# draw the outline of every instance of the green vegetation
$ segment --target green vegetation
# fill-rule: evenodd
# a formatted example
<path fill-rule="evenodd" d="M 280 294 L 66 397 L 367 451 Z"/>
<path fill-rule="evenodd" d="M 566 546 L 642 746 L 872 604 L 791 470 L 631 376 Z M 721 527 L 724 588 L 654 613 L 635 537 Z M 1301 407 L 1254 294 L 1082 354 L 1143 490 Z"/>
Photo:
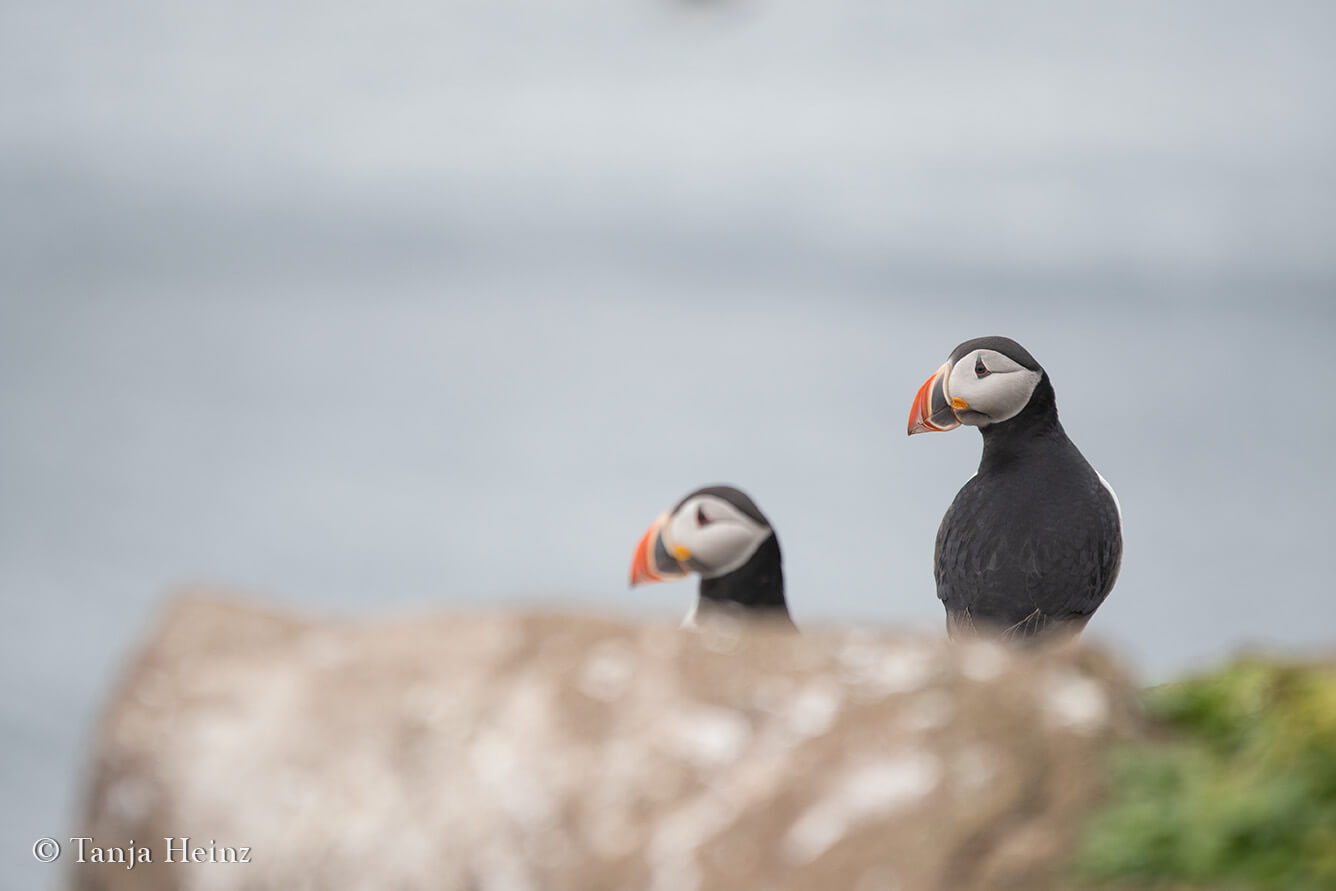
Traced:
<path fill-rule="evenodd" d="M 1248 659 L 1196 680 L 1150 689 L 1145 696 L 1149 715 L 1161 725 L 1165 739 L 1120 751 L 1114 759 L 1111 804 L 1093 820 L 1078 857 L 1079 873 L 1088 881 L 1144 887 L 1281 889 L 1299 891 L 1336 890 L 1336 666 L 1291 666 Z"/>

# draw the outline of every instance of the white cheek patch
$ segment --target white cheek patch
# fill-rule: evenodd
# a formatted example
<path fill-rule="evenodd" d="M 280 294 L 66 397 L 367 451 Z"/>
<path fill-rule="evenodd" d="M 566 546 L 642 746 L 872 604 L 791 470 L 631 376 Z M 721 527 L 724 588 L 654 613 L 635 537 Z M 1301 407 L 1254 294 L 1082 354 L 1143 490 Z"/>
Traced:
<path fill-rule="evenodd" d="M 747 562 L 770 533 L 769 528 L 759 525 L 727 502 L 711 496 L 702 496 L 686 502 L 669 521 L 668 529 L 672 543 L 687 549 L 694 564 L 700 567 L 701 576 L 708 577 L 723 575 L 740 567 Z M 697 520 L 699 511 L 704 512 L 709 522 L 702 526 Z"/>
<path fill-rule="evenodd" d="M 1008 420 L 1024 409 L 1041 377 L 1041 373 L 1024 367 L 1002 354 L 992 350 L 975 350 L 963 357 L 953 366 L 949 379 L 949 393 L 953 400 L 960 399 L 969 405 L 962 412 L 962 422 L 976 426 L 983 426 Z M 976 365 L 980 360 L 989 373 L 980 378 L 976 372 Z"/>

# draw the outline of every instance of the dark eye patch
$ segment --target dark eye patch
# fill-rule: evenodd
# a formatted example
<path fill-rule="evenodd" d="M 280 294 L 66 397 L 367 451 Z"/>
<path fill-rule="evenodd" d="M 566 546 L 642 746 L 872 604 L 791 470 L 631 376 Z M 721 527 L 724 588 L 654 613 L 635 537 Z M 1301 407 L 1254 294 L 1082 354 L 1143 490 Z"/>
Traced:
<path fill-rule="evenodd" d="M 698 506 L 696 514 L 696 521 L 698 526 L 702 527 L 709 524 L 712 520 L 708 518 L 704 511 L 702 506 Z"/>
<path fill-rule="evenodd" d="M 981 355 L 976 356 L 976 362 L 974 370 L 977 378 L 982 378 L 987 376 L 993 372 L 986 367 Z"/>

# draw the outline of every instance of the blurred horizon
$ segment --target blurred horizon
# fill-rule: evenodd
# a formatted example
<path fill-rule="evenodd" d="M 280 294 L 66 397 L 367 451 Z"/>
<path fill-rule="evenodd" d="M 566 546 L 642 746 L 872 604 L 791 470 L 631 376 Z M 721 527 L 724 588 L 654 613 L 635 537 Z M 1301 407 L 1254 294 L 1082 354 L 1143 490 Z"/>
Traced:
<path fill-rule="evenodd" d="M 930 569 L 936 523 L 979 459 L 973 431 L 906 440 L 904 424 L 915 390 L 959 341 L 987 333 L 1017 338 L 1049 369 L 1066 431 L 1120 495 L 1128 540 L 1120 582 L 1089 628 L 1152 683 L 1180 676 L 1256 644 L 1292 654 L 1331 648 L 1336 606 L 1323 558 L 1332 542 L 1334 416 L 1318 406 L 1336 384 L 1328 354 L 1336 323 L 1336 39 L 1336 9 L 1299 3 L 1134 2 L 1079 12 L 1055 1 L 924 5 L 751 0 L 536 3 L 248 3 L 210 10 L 151 0 L 114 7 L 79 1 L 0 8 L 0 580 L 8 622 L 0 691 L 7 851 L 70 832 L 86 737 L 109 687 L 166 592 L 185 581 L 230 585 L 290 609 L 367 616 L 524 603 L 677 619 L 694 597 L 690 583 L 625 590 L 635 540 L 652 518 L 697 485 L 727 481 L 748 490 L 779 530 L 793 615 L 802 628 L 852 624 L 942 630 Z M 8 873 L 26 887 L 54 886 L 62 872 L 21 858 Z"/>

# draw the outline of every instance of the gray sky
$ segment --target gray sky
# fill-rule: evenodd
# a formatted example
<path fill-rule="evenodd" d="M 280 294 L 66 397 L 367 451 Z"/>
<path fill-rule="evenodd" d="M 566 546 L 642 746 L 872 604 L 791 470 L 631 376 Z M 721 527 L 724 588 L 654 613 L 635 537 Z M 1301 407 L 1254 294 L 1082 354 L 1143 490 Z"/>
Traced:
<path fill-rule="evenodd" d="M 141 262 L 157 260 L 150 236 L 202 241 L 223 253 L 216 227 L 253 231 L 260 220 L 321 240 L 330 227 L 380 224 L 416 233 L 425 254 L 466 232 L 518 248 L 557 235 L 593 251 L 609 232 L 663 232 L 674 241 L 748 236 L 840 264 L 952 266 L 991 275 L 1015 269 L 1069 272 L 1101 267 L 1126 267 L 1223 281 L 1239 275 L 1324 280 L 1330 272 L 1333 117 L 1325 111 L 1333 82 L 1332 9 L 1313 3 L 1131 2 L 1072 15 L 1068 3 L 922 4 L 747 2 L 410 3 L 250 4 L 205 10 L 162 1 L 113 7 L 91 3 L 10 5 L 2 13 L 5 178 L 27 204 L 11 223 L 19 265 L 56 230 L 101 243 L 112 228 Z M 181 226 L 182 217 L 205 217 L 202 231 Z"/>
<path fill-rule="evenodd" d="M 1330 643 L 1336 608 L 1326 564 L 1334 535 L 1330 339 L 1336 331 L 1334 12 L 1324 4 L 1132 2 L 1079 12 L 1059 2 L 926 4 L 772 2 L 246 3 L 208 9 L 163 2 L 0 6 L 0 588 L 8 620 L 0 658 L 4 851 L 63 832 L 94 711 L 165 591 L 187 579 L 234 584 L 296 609 L 364 615 L 528 602 L 672 617 L 686 610 L 689 586 L 625 591 L 630 549 L 649 520 L 694 486 L 723 480 L 746 487 L 779 528 L 794 614 L 800 623 L 941 629 L 929 562 L 936 522 L 979 459 L 977 433 L 904 438 L 912 394 L 958 341 L 989 332 L 1016 336 L 1050 369 L 1067 431 L 1121 495 L 1128 549 L 1120 585 L 1090 627 L 1150 681 L 1170 677 L 1259 642 L 1295 651 Z M 57 875 L 25 859 L 12 874 L 33 887 Z"/>

